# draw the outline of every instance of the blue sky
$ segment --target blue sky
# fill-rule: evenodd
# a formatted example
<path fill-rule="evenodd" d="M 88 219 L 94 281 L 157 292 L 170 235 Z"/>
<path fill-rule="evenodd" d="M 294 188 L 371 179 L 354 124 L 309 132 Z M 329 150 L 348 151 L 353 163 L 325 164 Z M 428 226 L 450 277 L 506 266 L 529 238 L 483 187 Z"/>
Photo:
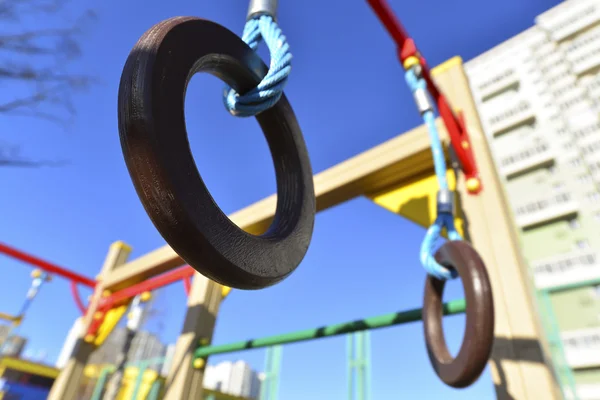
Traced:
<path fill-rule="evenodd" d="M 248 4 L 235 0 L 206 1 L 175 0 L 79 1 L 70 5 L 64 18 L 73 18 L 86 6 L 97 10 L 98 20 L 88 25 L 82 40 L 83 56 L 68 68 L 96 76 L 101 83 L 75 96 L 77 114 L 67 129 L 36 119 L 0 116 L 1 141 L 21 145 L 24 157 L 70 161 L 62 168 L 0 168 L 0 179 L 5 187 L 1 201 L 0 241 L 90 276 L 97 274 L 111 241 L 123 240 L 132 246 L 134 258 L 165 244 L 149 220 L 134 191 L 121 154 L 117 126 L 117 92 L 122 67 L 133 44 L 153 24 L 171 16 L 193 15 L 211 19 L 241 34 Z M 301 267 L 283 283 L 258 292 L 234 291 L 222 306 L 213 342 L 222 343 L 349 320 L 421 306 L 424 274 L 417 257 L 424 230 L 363 199 L 357 199 L 318 215 L 311 247 Z M 419 117 L 405 84 L 392 42 L 364 1 L 280 1 L 279 21 L 294 54 L 292 74 L 286 91 L 303 129 L 315 174 L 419 124 Z M 275 182 L 267 146 L 254 119 L 231 118 L 222 105 L 222 83 L 210 75 L 196 75 L 191 82 L 186 101 L 186 115 L 191 144 L 198 167 L 218 203 L 229 214 L 275 192 Z M 556 0 L 509 0 L 492 2 L 475 0 L 406 2 L 390 1 L 432 66 L 458 54 L 467 60 L 531 26 L 536 15 L 560 2 Z M 372 332 L 373 399 L 419 397 L 423 398 L 486 399 L 494 395 L 488 371 L 473 387 L 460 391 L 445 387 L 436 377 L 428 363 L 420 323 Z M 345 337 L 287 346 L 284 350 L 280 398 L 285 399 L 346 399 Z M 78 311 L 71 299 L 67 282 L 57 279 L 43 288 L 19 332 L 29 337 L 31 351 L 47 350 L 47 360 L 53 362 Z M 186 304 L 182 283 L 161 290 L 157 298 L 158 315 L 148 322 L 147 329 L 160 335 L 165 342 L 174 342 L 182 324 Z M 17 313 L 30 283 L 30 268 L 2 256 L 0 260 L 0 312 Z M 453 317 L 446 322 L 450 347 L 457 351 L 464 323 L 463 317 Z M 213 357 L 212 362 L 228 359 L 243 359 L 262 369 L 264 350 Z M 461 297 L 460 284 L 452 282 L 447 299 Z M 5 85 L 3 96 L 9 96 L 11 88 Z"/>

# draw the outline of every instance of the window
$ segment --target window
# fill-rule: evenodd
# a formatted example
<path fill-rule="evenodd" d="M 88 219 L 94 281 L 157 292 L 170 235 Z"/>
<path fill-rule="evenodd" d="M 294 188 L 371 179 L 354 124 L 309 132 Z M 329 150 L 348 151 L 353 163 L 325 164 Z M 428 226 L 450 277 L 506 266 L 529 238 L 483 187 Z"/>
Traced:
<path fill-rule="evenodd" d="M 509 77 L 514 74 L 514 70 L 513 69 L 509 69 L 505 71 L 504 71 L 496 76 L 490 80 L 480 85 L 479 86 L 479 90 L 482 91 L 505 78 Z"/>
<path fill-rule="evenodd" d="M 587 198 L 589 202 L 596 203 L 600 201 L 600 193 L 598 192 L 592 192 L 587 194 Z"/>
<path fill-rule="evenodd" d="M 600 130 L 600 122 L 594 122 L 594 123 L 583 127 L 573 132 L 573 136 L 578 139 L 581 139 L 591 135 L 592 134 L 598 133 Z"/>
<path fill-rule="evenodd" d="M 578 179 L 579 183 L 586 184 L 592 182 L 592 176 L 588 174 L 585 174 L 578 176 Z"/>
<path fill-rule="evenodd" d="M 578 38 L 572 41 L 568 47 L 566 51 L 571 53 L 599 39 L 600 39 L 600 31 L 596 30 L 584 36 Z"/>
<path fill-rule="evenodd" d="M 533 268 L 534 274 L 552 274 L 569 272 L 571 270 L 577 267 L 596 267 L 597 263 L 597 256 L 595 253 L 583 254 L 577 253 L 569 255 L 560 259 L 549 262 L 545 262 L 537 263 Z"/>
<path fill-rule="evenodd" d="M 525 205 L 517 207 L 515 210 L 515 215 L 520 216 L 534 213 L 548 208 L 554 205 L 562 204 L 567 202 L 571 200 L 571 194 L 564 192 L 555 195 L 549 199 L 546 199 L 529 203 Z"/>
<path fill-rule="evenodd" d="M 505 167 L 524 160 L 541 153 L 549 149 L 548 145 L 544 143 L 541 143 L 531 148 L 527 149 L 515 154 L 509 156 L 502 159 L 500 163 L 502 167 Z"/>
<path fill-rule="evenodd" d="M 567 344 L 567 347 L 570 347 L 576 350 L 586 350 L 591 347 L 595 347 L 600 345 L 600 333 L 594 333 L 590 334 L 584 334 L 577 337 L 573 337 L 564 342 Z"/>
<path fill-rule="evenodd" d="M 565 111 L 587 100 L 585 97 L 580 96 L 576 96 L 571 99 L 560 104 L 559 103 L 560 110 Z"/>
<path fill-rule="evenodd" d="M 595 5 L 592 5 L 564 20 L 549 27 L 552 31 L 556 31 L 567 27 L 575 23 L 579 20 L 585 18 L 588 14 L 593 14 L 596 9 Z"/>
<path fill-rule="evenodd" d="M 580 222 L 575 218 L 570 220 L 569 221 L 569 227 L 574 230 L 579 228 L 580 226 Z"/>
<path fill-rule="evenodd" d="M 600 141 L 596 141 L 591 143 L 590 144 L 583 147 L 582 150 L 583 155 L 593 154 L 599 150 L 600 150 Z"/>
<path fill-rule="evenodd" d="M 526 101 L 522 101 L 516 106 L 506 111 L 499 115 L 493 117 L 489 120 L 491 124 L 496 124 L 501 122 L 506 119 L 518 114 L 520 112 L 526 111 L 530 108 L 530 104 Z"/>
<path fill-rule="evenodd" d="M 558 191 L 562 192 L 564 187 L 566 186 L 564 182 L 556 182 L 558 183 L 554 183 L 552 187 L 553 187 L 553 190 L 558 192 Z"/>

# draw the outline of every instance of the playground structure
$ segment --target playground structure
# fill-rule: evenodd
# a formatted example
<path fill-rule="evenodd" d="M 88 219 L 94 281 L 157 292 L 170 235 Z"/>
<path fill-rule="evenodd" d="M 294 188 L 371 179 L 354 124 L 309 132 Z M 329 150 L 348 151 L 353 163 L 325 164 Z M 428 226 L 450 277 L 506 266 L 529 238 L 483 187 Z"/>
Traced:
<path fill-rule="evenodd" d="M 519 252 L 515 231 L 481 128 L 460 59 L 456 58 L 431 71 L 383 1 L 368 1 L 398 44 L 399 57 L 425 124 L 313 177 L 301 133 L 292 111 L 281 91 L 268 110 L 256 115 L 271 147 L 277 174 L 278 193 L 230 216 L 223 215 L 200 180 L 187 145 L 185 123 L 180 119 L 183 88 L 197 68 L 217 74 L 241 93 L 255 89 L 267 70 L 253 50 L 230 32 L 211 22 L 190 18 L 174 18 L 156 25 L 137 43 L 124 70 L 119 97 L 121 139 L 130 174 L 149 216 L 169 245 L 127 263 L 131 249 L 119 241 L 111 246 L 85 314 L 84 327 L 71 358 L 54 383 L 49 399 L 74 400 L 90 354 L 110 333 L 134 297 L 182 278 L 189 291 L 187 314 L 164 391 L 164 399 L 202 398 L 203 371 L 210 355 L 297 342 L 391 326 L 424 319 L 428 355 L 438 376 L 450 386 L 465 387 L 477 379 L 491 352 L 491 371 L 499 399 L 559 399 L 560 387 L 536 311 L 531 284 Z M 422 250 L 421 259 L 428 272 L 423 308 L 259 339 L 214 346 L 210 343 L 220 303 L 230 288 L 259 289 L 284 280 L 300 263 L 309 245 L 315 211 L 321 211 L 362 195 L 383 207 L 427 227 L 437 235 L 446 227 L 449 240 L 435 256 Z M 441 327 L 442 315 L 467 312 L 466 336 L 457 358 L 449 356 Z M 466 298 L 441 305 L 444 282 L 456 271 L 462 280 Z M 252 2 L 248 24 L 256 17 L 271 24 L 275 19 L 262 19 L 274 2 Z M 199 39 L 210 34 L 212 42 L 193 41 L 201 45 L 191 50 L 182 45 L 190 34 Z M 433 98 L 443 121 L 435 121 L 426 89 Z M 160 51 L 183 61 L 175 67 Z M 226 55 L 221 63 L 208 60 L 215 53 Z M 153 67 L 163 72 L 163 79 L 156 81 Z M 465 237 L 477 250 L 461 241 Z M 234 113 L 235 95 L 229 108 Z M 451 198 L 455 191 L 458 195 L 456 204 Z M 261 240 L 265 231 L 269 241 Z M 444 139 L 438 142 L 437 130 Z"/>
<path fill-rule="evenodd" d="M 26 298 L 17 315 L 12 315 L 4 313 L 0 313 L 0 319 L 9 322 L 9 327 L 3 340 L 0 341 L 0 356 L 4 355 L 7 347 L 11 345 L 11 341 L 15 330 L 19 327 L 23 320 L 27 311 L 44 283 L 51 281 L 51 277 L 47 272 L 37 269 L 31 272 L 32 282 L 31 286 L 27 293 Z"/>
<path fill-rule="evenodd" d="M 497 388 L 498 398 L 536 399 L 541 398 L 559 398 L 559 390 L 553 370 L 545 354 L 547 345 L 543 339 L 526 272 L 518 251 L 518 244 L 485 140 L 482 135 L 460 58 L 455 58 L 431 71 L 437 82 L 454 105 L 462 110 L 469 127 L 473 151 L 479 163 L 481 177 L 486 183 L 486 189 L 476 196 L 468 196 L 463 175 L 454 180 L 454 172 L 449 168 L 448 176 L 460 195 L 457 227 L 476 246 L 487 266 L 493 287 L 496 319 L 494 348 L 491 359 L 492 378 Z M 430 224 L 434 214 L 437 190 L 426 128 L 421 126 L 327 170 L 315 176 L 316 208 L 321 211 L 360 196 L 365 196 L 380 206 L 425 226 Z M 418 309 L 399 314 L 395 313 L 351 323 L 332 326 L 299 335 L 253 340 L 250 347 L 246 341 L 229 346 L 210 346 L 214 324 L 223 295 L 223 286 L 196 273 L 188 300 L 188 309 L 181 335 L 176 346 L 173 365 L 166 382 L 165 399 L 197 398 L 202 395 L 203 368 L 209 355 L 213 354 L 342 334 L 415 321 L 422 317 Z M 100 332 L 107 332 L 116 320 L 107 311 L 102 321 L 96 311 L 111 298 L 124 302 L 160 282 L 175 281 L 174 276 L 182 277 L 184 261 L 171 247 L 165 246 L 137 259 L 127 262 L 130 247 L 118 242 L 111 247 L 101 272 L 84 323 L 85 328 L 71 358 L 55 382 L 49 399 L 73 399 L 89 355 L 96 346 Z M 248 232 L 264 232 L 273 217 L 275 196 L 271 196 L 230 216 L 232 221 Z M 461 300 L 446 305 L 446 313 L 462 313 L 466 306 Z M 444 147 L 448 150 L 448 141 L 444 138 Z M 107 302 L 116 306 L 122 303 Z"/>

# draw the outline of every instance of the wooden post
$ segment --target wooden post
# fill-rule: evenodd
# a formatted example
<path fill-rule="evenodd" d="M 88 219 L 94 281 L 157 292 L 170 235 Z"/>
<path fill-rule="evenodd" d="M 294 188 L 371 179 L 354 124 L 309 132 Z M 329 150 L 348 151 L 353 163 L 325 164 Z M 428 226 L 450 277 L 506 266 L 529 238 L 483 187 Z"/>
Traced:
<path fill-rule="evenodd" d="M 472 243 L 483 257 L 489 272 L 495 300 L 496 330 L 495 346 L 491 363 L 492 377 L 496 387 L 497 399 L 517 400 L 562 399 L 550 359 L 545 351 L 546 345 L 534 297 L 533 285 L 519 247 L 517 232 L 508 203 L 494 164 L 488 144 L 482 129 L 461 60 L 458 57 L 435 69 L 435 80 L 454 107 L 460 109 L 464 114 L 484 189 L 479 195 L 473 196 L 466 193 L 464 180 L 459 183 L 458 189 Z"/>
<path fill-rule="evenodd" d="M 125 263 L 132 249 L 123 242 L 119 241 L 111 245 L 98 279 L 100 281 L 96 287 L 86 315 L 83 321 L 83 328 L 78 337 L 77 343 L 69 360 L 55 381 L 49 395 L 48 400 L 77 400 L 85 366 L 91 354 L 95 349 L 94 343 L 87 343 L 84 339 L 84 335 L 91 323 L 99 301 L 104 291 L 102 281 L 117 267 Z"/>
<path fill-rule="evenodd" d="M 193 354 L 201 341 L 207 344 L 211 341 L 218 312 L 223 296 L 222 286 L 201 275 L 196 273 L 193 282 L 188 301 L 188 307 L 182 332 L 177 342 L 169 374 L 167 379 L 164 400 L 202 399 L 203 383 L 205 365 L 194 365 Z"/>

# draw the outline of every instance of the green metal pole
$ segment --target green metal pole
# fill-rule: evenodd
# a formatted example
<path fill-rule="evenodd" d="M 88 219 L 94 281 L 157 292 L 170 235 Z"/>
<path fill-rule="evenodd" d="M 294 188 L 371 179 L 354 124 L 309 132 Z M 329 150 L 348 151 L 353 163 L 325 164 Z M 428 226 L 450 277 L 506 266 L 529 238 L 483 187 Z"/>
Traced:
<path fill-rule="evenodd" d="M 148 362 L 141 362 L 139 365 L 135 384 L 132 395 L 131 400 L 137 400 L 138 398 L 138 394 L 140 390 L 143 380 L 144 373 L 147 368 L 148 368 L 149 364 Z"/>
<path fill-rule="evenodd" d="M 271 355 L 272 349 L 270 346 L 266 351 L 265 357 L 264 378 L 261 384 L 259 398 L 261 400 L 269 400 L 269 375 L 271 368 L 272 359 Z"/>
<path fill-rule="evenodd" d="M 402 312 L 392 313 L 360 320 L 299 331 L 290 333 L 228 344 L 212 346 L 200 347 L 195 351 L 195 358 L 203 358 L 211 355 L 228 353 L 251 349 L 267 347 L 277 345 L 293 343 L 310 340 L 341 335 L 356 332 L 393 326 L 418 321 L 422 319 L 422 309 L 418 308 Z M 452 315 L 464 313 L 466 308 L 466 304 L 464 299 L 449 302 L 444 304 L 443 311 L 444 315 Z"/>
<path fill-rule="evenodd" d="M 356 338 L 356 352 L 357 356 L 355 358 L 357 365 L 356 364 L 357 380 L 357 400 L 365 400 L 364 392 L 365 388 L 364 382 L 365 378 L 364 363 L 364 332 L 358 332 L 354 334 Z"/>
<path fill-rule="evenodd" d="M 348 375 L 348 400 L 370 400 L 370 338 L 369 331 L 363 331 L 347 335 L 347 353 Z"/>
<path fill-rule="evenodd" d="M 347 373 L 348 395 L 348 400 L 354 400 L 354 338 L 353 334 L 348 334 L 347 337 Z"/>
<path fill-rule="evenodd" d="M 101 400 L 101 399 L 107 379 L 113 368 L 109 367 L 104 367 L 101 371 L 100 373 L 90 400 Z"/>
<path fill-rule="evenodd" d="M 365 386 L 366 396 L 365 400 L 371 400 L 371 393 L 372 395 L 371 388 L 372 381 L 371 360 L 371 331 L 364 331 L 365 337 Z"/>
<path fill-rule="evenodd" d="M 147 400 L 159 400 L 160 393 L 161 389 L 161 383 L 159 380 L 155 380 L 152 385 L 151 389 L 147 397 Z"/>
<path fill-rule="evenodd" d="M 281 369 L 282 357 L 282 353 L 283 349 L 281 345 L 277 345 L 272 348 L 273 353 L 273 361 L 272 370 L 270 371 L 271 377 L 270 385 L 271 387 L 269 400 L 278 400 Z"/>
<path fill-rule="evenodd" d="M 539 296 L 543 307 L 545 308 L 546 332 L 551 349 L 551 355 L 554 361 L 556 373 L 558 377 L 563 397 L 573 400 L 580 400 L 577 390 L 573 372 L 566 358 L 564 347 L 557 320 L 553 310 L 549 291 L 541 291 Z M 568 388 L 572 396 L 567 396 L 567 388 Z"/>

